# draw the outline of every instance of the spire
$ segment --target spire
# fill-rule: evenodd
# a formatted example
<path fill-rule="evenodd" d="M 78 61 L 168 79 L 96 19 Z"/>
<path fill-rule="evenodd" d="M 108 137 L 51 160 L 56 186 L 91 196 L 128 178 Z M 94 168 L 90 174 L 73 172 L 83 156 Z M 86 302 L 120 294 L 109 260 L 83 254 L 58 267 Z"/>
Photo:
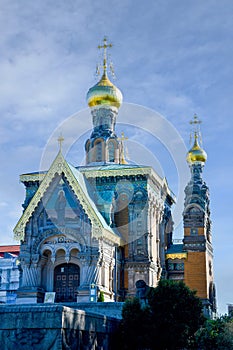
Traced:
<path fill-rule="evenodd" d="M 194 116 L 190 123 L 193 127 L 193 129 L 191 132 L 190 137 L 190 141 L 191 143 L 194 138 L 194 142 L 192 147 L 189 151 L 186 158 L 188 163 L 191 164 L 195 164 L 200 163 L 204 164 L 205 163 L 207 159 L 207 155 L 205 151 L 201 148 L 200 144 L 202 144 L 200 128 L 201 121 L 195 113 Z"/>
<path fill-rule="evenodd" d="M 184 234 L 183 243 L 183 251 L 187 253 L 187 258 L 184 262 L 184 281 L 189 288 L 197 291 L 197 295 L 202 301 L 204 314 L 210 315 L 215 313 L 214 281 L 212 272 L 213 258 L 213 254 L 211 228 L 210 209 L 209 189 L 202 177 L 203 168 L 207 158 L 206 152 L 200 147 L 201 139 L 200 125 L 201 123 L 196 113 L 190 123 L 192 127 L 191 138 L 193 145 L 187 155 L 187 161 L 189 164 L 191 177 L 185 188 L 185 193 L 183 217 Z"/>

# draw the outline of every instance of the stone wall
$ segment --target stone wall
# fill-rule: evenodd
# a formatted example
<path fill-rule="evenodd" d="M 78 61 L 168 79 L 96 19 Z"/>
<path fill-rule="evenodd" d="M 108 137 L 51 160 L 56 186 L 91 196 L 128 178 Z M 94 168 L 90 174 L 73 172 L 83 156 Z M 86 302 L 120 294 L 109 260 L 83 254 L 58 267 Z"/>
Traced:
<path fill-rule="evenodd" d="M 96 305 L 98 311 L 94 313 L 87 311 L 75 309 L 70 307 L 57 304 L 37 305 L 33 304 L 29 305 L 0 305 L 0 339 L 1 349 L 8 350 L 79 350 L 110 350 L 110 334 L 118 327 L 119 319 L 96 313 L 101 312 L 100 308 L 105 309 L 104 303 L 100 306 Z"/>
<path fill-rule="evenodd" d="M 81 310 L 88 312 L 95 313 L 109 317 L 119 319 L 123 318 L 122 317 L 122 310 L 124 303 L 122 302 L 86 302 L 82 303 L 63 303 L 63 305 L 76 309 Z"/>

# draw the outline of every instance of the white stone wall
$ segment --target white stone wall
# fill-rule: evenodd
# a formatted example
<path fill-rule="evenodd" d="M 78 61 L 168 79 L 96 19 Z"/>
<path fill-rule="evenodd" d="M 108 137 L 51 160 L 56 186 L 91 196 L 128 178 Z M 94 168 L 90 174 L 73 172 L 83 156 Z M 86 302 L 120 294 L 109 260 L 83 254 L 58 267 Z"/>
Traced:
<path fill-rule="evenodd" d="M 16 298 L 16 292 L 19 286 L 19 271 L 17 263 L 17 257 L 11 257 L 13 258 L 6 257 L 8 258 L 0 258 L 0 303 L 14 303 Z"/>

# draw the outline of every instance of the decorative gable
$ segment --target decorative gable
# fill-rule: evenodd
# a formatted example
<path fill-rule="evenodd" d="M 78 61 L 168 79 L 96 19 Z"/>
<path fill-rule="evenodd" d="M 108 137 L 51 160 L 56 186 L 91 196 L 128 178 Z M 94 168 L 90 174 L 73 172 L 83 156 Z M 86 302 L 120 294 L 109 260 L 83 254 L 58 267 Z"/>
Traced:
<path fill-rule="evenodd" d="M 90 220 L 92 231 L 92 235 L 97 238 L 106 237 L 111 240 L 116 244 L 120 244 L 120 238 L 107 225 L 105 221 L 97 209 L 94 203 L 88 194 L 85 181 L 82 174 L 66 162 L 60 150 L 57 156 L 51 166 L 41 183 L 38 189 L 21 217 L 14 230 L 15 238 L 17 240 L 23 240 L 25 235 L 25 230 L 26 226 L 36 209 L 43 204 L 42 206 L 45 210 L 47 223 L 50 222 L 59 226 L 64 226 L 67 220 L 71 225 L 73 221 L 78 220 L 79 216 L 86 214 Z M 40 219 L 45 220 L 44 217 Z"/>

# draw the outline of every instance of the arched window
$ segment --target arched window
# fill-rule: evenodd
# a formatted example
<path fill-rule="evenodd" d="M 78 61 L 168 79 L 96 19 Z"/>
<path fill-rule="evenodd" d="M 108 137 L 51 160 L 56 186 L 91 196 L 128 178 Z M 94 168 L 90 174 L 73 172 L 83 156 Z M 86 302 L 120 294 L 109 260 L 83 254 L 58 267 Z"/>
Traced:
<path fill-rule="evenodd" d="M 89 141 L 86 145 L 86 162 L 89 163 L 90 161 L 90 143 Z"/>
<path fill-rule="evenodd" d="M 97 141 L 95 145 L 96 155 L 96 161 L 99 162 L 97 161 L 102 161 L 102 141 Z"/>
<path fill-rule="evenodd" d="M 109 160 L 110 162 L 114 162 L 115 158 L 115 149 L 114 144 L 113 142 L 109 142 L 108 145 L 108 150 Z"/>

